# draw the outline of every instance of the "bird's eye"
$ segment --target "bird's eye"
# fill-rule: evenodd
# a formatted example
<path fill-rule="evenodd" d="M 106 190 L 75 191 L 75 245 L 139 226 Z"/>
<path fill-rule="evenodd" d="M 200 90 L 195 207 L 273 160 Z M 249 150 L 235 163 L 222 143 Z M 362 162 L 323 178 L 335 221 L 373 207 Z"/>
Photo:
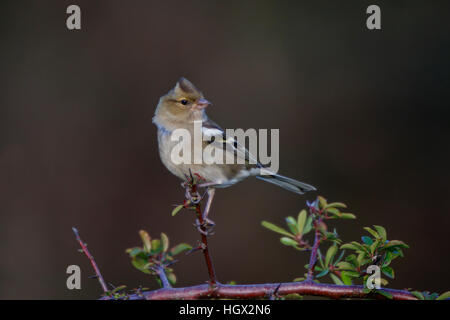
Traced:
<path fill-rule="evenodd" d="M 180 101 L 182 105 L 187 105 L 188 104 L 188 100 L 184 99 L 183 99 Z"/>

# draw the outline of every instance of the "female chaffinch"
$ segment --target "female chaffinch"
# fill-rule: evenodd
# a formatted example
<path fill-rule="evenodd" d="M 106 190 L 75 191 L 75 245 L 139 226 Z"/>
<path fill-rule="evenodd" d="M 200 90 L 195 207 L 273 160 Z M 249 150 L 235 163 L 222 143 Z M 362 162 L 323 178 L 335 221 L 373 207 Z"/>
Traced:
<path fill-rule="evenodd" d="M 184 181 L 194 174 L 201 177 L 205 182 L 199 187 L 207 187 L 208 198 L 203 219 L 209 223 L 214 224 L 207 217 L 216 188 L 228 187 L 250 176 L 266 181 L 298 194 L 316 190 L 313 186 L 269 171 L 252 156 L 247 149 L 238 143 L 234 137 L 229 136 L 215 123 L 207 117 L 205 110 L 211 103 L 205 99 L 203 95 L 191 82 L 184 78 L 180 78 L 174 88 L 160 98 L 152 121 L 157 127 L 158 142 L 160 158 L 169 171 Z M 190 161 L 174 161 L 174 147 L 180 148 L 181 142 L 182 152 L 190 151 L 190 155 L 194 155 L 201 147 L 200 154 L 204 153 L 206 147 L 229 158 L 231 157 L 234 161 L 225 161 L 221 163 L 209 163 L 192 161 L 192 156 L 188 157 Z M 192 140 L 182 141 L 172 138 L 179 128 L 189 133 Z M 196 144 L 194 140 L 196 125 L 201 124 L 201 143 Z"/>

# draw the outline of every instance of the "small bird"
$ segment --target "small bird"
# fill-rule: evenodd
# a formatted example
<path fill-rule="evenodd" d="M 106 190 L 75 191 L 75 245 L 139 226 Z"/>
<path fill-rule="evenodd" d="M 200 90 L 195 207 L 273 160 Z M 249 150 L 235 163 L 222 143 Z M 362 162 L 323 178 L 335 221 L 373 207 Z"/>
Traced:
<path fill-rule="evenodd" d="M 215 188 L 221 188 L 230 186 L 250 176 L 255 176 L 260 179 L 271 183 L 298 194 L 316 190 L 313 186 L 278 174 L 269 172 L 261 173 L 264 168 L 246 148 L 239 144 L 234 137 L 230 137 L 214 122 L 207 117 L 205 110 L 211 104 L 197 88 L 188 80 L 182 77 L 170 91 L 160 98 L 152 121 L 157 127 L 158 142 L 160 158 L 168 170 L 173 174 L 186 182 L 192 174 L 199 176 L 205 181 L 198 187 L 207 187 L 208 198 L 202 218 L 210 225 L 215 225 L 208 217 L 208 215 L 215 192 Z M 240 158 L 246 160 L 241 162 L 235 161 L 231 164 L 225 163 L 215 163 L 209 164 L 203 163 L 197 164 L 192 161 L 188 163 L 175 163 L 172 159 L 172 150 L 179 142 L 172 138 L 172 133 L 178 129 L 186 129 L 194 138 L 194 123 L 200 123 L 203 137 L 201 147 L 204 148 L 210 145 L 214 148 L 221 149 L 225 155 L 231 156 L 235 159 Z M 194 143 L 190 141 L 188 146 L 194 155 Z"/>

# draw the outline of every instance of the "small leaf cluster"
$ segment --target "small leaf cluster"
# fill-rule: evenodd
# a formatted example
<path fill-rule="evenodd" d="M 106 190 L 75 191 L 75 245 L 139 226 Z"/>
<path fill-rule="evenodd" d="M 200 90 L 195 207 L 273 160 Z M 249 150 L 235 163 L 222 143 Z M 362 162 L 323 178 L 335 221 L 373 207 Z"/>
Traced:
<path fill-rule="evenodd" d="M 281 243 L 301 251 L 309 249 L 311 246 L 308 240 L 304 239 L 304 236 L 314 229 L 321 233 L 321 239 L 332 241 L 337 243 L 341 242 L 336 231 L 329 232 L 326 225 L 322 220 L 333 219 L 356 219 L 355 215 L 351 213 L 341 212 L 340 209 L 348 207 L 345 204 L 337 202 L 331 203 L 328 204 L 325 198 L 320 196 L 312 203 L 307 202 L 309 212 L 305 209 L 300 211 L 297 218 L 290 216 L 286 217 L 285 220 L 288 230 L 266 221 L 262 221 L 262 226 L 284 236 L 280 238 Z"/>
<path fill-rule="evenodd" d="M 127 249 L 126 251 L 130 256 L 132 265 L 137 269 L 144 273 L 158 276 L 158 272 L 164 271 L 168 280 L 172 285 L 176 283 L 176 277 L 171 266 L 176 261 L 174 257 L 181 253 L 192 249 L 192 247 L 186 243 L 182 243 L 170 248 L 169 243 L 169 238 L 165 233 L 161 233 L 161 239 L 151 239 L 150 235 L 145 230 L 138 231 L 142 241 L 142 246 Z M 161 284 L 159 278 L 157 278 L 159 283 Z"/>
<path fill-rule="evenodd" d="M 341 249 L 351 250 L 355 252 L 346 257 L 346 261 L 342 262 L 339 266 L 345 275 L 350 275 L 350 278 L 354 275 L 363 276 L 364 283 L 368 276 L 365 271 L 365 268 L 369 265 L 378 265 L 381 269 L 382 273 L 389 278 L 394 279 L 394 270 L 390 265 L 392 261 L 398 257 L 405 257 L 402 250 L 410 247 L 403 242 L 398 240 L 387 240 L 387 234 L 385 228 L 378 225 L 374 225 L 373 228 L 367 227 L 364 228 L 371 236 L 361 236 L 362 243 L 354 241 L 350 243 L 342 244 Z M 382 278 L 380 284 L 385 285 L 389 282 L 388 281 Z M 351 279 L 345 279 L 344 284 L 351 284 Z"/>
<path fill-rule="evenodd" d="M 418 291 L 411 291 L 411 295 L 412 293 L 417 299 L 422 300 L 450 300 L 450 291 L 445 292 L 440 295 L 437 293 L 431 293 L 427 291 L 420 292 Z"/>
<path fill-rule="evenodd" d="M 306 210 L 302 210 L 298 215 L 297 219 L 291 216 L 285 218 L 289 231 L 283 228 L 266 221 L 261 222 L 263 226 L 268 229 L 283 235 L 280 239 L 281 243 L 287 246 L 291 246 L 296 249 L 301 251 L 309 248 L 310 246 L 308 242 L 303 240 L 304 235 L 308 234 L 312 229 L 312 216 L 307 217 L 307 213 Z"/>
<path fill-rule="evenodd" d="M 113 289 L 106 292 L 105 291 L 105 295 L 113 299 L 118 300 L 127 300 L 129 296 L 129 294 L 124 290 L 128 287 L 125 285 L 119 285 L 121 286 L 113 287 Z"/>
<path fill-rule="evenodd" d="M 387 240 L 387 234 L 385 228 L 377 225 L 372 228 L 367 227 L 363 228 L 370 234 L 361 238 L 362 243 L 355 241 L 343 244 L 336 230 L 329 232 L 326 221 L 332 219 L 356 219 L 355 215 L 346 211 L 347 205 L 341 202 L 329 202 L 321 196 L 311 203 L 307 202 L 308 211 L 304 209 L 300 211 L 297 219 L 290 217 L 286 218 L 287 229 L 278 226 L 263 220 L 262 225 L 266 228 L 282 235 L 281 243 L 299 250 L 311 250 L 311 245 L 304 236 L 312 230 L 319 235 L 319 244 L 328 239 L 331 243 L 324 255 L 319 248 L 317 254 L 317 261 L 314 266 L 314 281 L 319 282 L 317 279 L 328 275 L 335 284 L 342 285 L 352 285 L 357 280 L 362 280 L 365 285 L 368 275 L 366 270 L 369 265 L 379 265 L 382 273 L 389 278 L 394 278 L 394 270 L 390 265 L 392 261 L 398 257 L 403 257 L 402 249 L 409 248 L 404 242 L 397 240 Z M 387 280 L 381 279 L 381 285 L 387 285 Z M 295 278 L 295 281 L 303 281 L 305 277 Z M 309 263 L 304 267 L 309 270 Z M 351 252 L 346 256 L 346 250 Z M 389 293 L 383 291 L 379 294 Z"/>

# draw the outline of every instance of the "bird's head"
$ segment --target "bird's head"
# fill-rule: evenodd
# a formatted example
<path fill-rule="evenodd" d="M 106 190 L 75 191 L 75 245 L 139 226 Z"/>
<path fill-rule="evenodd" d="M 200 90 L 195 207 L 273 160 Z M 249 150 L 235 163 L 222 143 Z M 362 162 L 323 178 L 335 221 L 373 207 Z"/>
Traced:
<path fill-rule="evenodd" d="M 204 109 L 212 103 L 205 99 L 201 91 L 196 88 L 190 81 L 183 77 L 181 77 L 177 82 L 174 88 L 173 88 L 165 95 L 160 98 L 158 106 L 155 113 L 155 118 L 162 118 L 162 120 L 184 121 L 187 120 L 199 120 L 203 119 Z"/>

